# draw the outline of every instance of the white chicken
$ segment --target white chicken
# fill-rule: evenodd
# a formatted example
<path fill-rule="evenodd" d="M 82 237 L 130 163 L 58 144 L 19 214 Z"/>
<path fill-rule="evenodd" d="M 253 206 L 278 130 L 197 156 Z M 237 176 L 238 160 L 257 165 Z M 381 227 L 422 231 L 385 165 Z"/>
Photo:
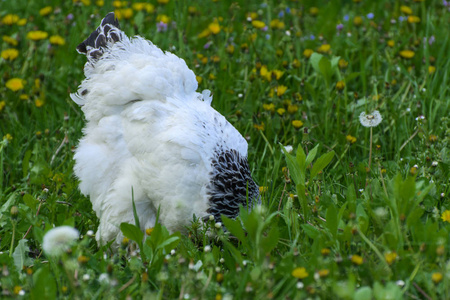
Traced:
<path fill-rule="evenodd" d="M 187 66 L 184 60 L 171 53 L 162 51 L 150 42 L 138 36 L 129 39 L 120 29 L 114 13 L 109 13 L 102 21 L 99 27 L 82 43 L 77 47 L 78 52 L 87 55 L 87 62 L 84 68 L 85 77 L 76 94 L 71 94 L 71 98 L 82 107 L 87 122 L 83 131 L 84 135 L 76 150 L 74 171 L 80 182 L 79 188 L 84 195 L 89 195 L 94 209 L 100 221 L 96 237 L 101 245 L 115 238 L 118 244 L 122 238 L 119 226 L 122 222 L 135 223 L 132 205 L 132 191 L 142 231 L 154 226 L 158 207 L 160 212 L 159 221 L 171 231 L 182 230 L 196 216 L 202 218 L 212 215 L 218 222 L 222 214 L 234 218 L 239 212 L 239 204 L 250 207 L 260 202 L 259 189 L 252 179 L 247 160 L 247 141 L 224 117 L 211 107 L 210 91 L 196 92 L 198 86 L 195 75 Z"/>

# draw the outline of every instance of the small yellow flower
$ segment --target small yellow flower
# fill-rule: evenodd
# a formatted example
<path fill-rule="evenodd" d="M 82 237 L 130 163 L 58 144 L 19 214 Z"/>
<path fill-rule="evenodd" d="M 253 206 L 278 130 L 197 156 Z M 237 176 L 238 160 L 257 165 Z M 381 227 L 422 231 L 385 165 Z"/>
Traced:
<path fill-rule="evenodd" d="M 435 66 L 431 66 L 431 64 L 428 68 L 428 73 L 431 74 L 435 73 L 436 69 L 436 67 Z"/>
<path fill-rule="evenodd" d="M 393 47 L 395 46 L 395 41 L 393 40 L 388 40 L 387 43 L 388 46 L 392 48 Z"/>
<path fill-rule="evenodd" d="M 2 19 L 2 23 L 6 25 L 10 25 L 14 24 L 18 22 L 20 18 L 18 15 L 14 14 L 6 14 Z"/>
<path fill-rule="evenodd" d="M 263 21 L 255 20 L 252 21 L 252 26 L 258 29 L 261 29 L 265 27 L 266 25 Z"/>
<path fill-rule="evenodd" d="M 346 138 L 347 141 L 353 144 L 354 143 L 357 141 L 356 137 L 349 135 L 347 135 Z"/>
<path fill-rule="evenodd" d="M 273 70 L 271 75 L 274 76 L 275 76 L 276 80 L 279 80 L 282 76 L 284 73 L 283 71 L 279 70 Z"/>
<path fill-rule="evenodd" d="M 450 210 L 446 210 L 442 213 L 441 218 L 444 221 L 442 222 L 446 222 L 450 223 Z"/>
<path fill-rule="evenodd" d="M 6 105 L 6 102 L 4 101 L 0 101 L 0 112 L 3 110 Z"/>
<path fill-rule="evenodd" d="M 9 36 L 5 36 L 5 34 L 2 38 L 3 41 L 13 46 L 17 46 L 18 45 L 18 41 L 15 39 Z"/>
<path fill-rule="evenodd" d="M 404 14 L 411 15 L 413 13 L 411 8 L 407 6 L 403 5 L 400 7 L 400 11 L 404 13 Z"/>
<path fill-rule="evenodd" d="M 399 52 L 399 55 L 404 58 L 406 59 L 410 59 L 414 57 L 415 56 L 415 52 L 410 50 L 403 50 Z"/>
<path fill-rule="evenodd" d="M 47 32 L 36 30 L 38 31 L 31 31 L 27 33 L 27 38 L 31 40 L 37 41 L 38 40 L 46 39 L 48 37 L 48 33 Z"/>
<path fill-rule="evenodd" d="M 129 239 L 126 237 L 125 236 L 122 240 L 122 244 L 123 246 L 127 246 L 129 243 Z"/>
<path fill-rule="evenodd" d="M 83 5 L 86 6 L 90 6 L 91 4 L 91 0 L 80 0 Z"/>
<path fill-rule="evenodd" d="M 417 172 L 417 168 L 416 167 L 412 167 L 410 170 L 410 174 L 413 175 L 415 175 Z"/>
<path fill-rule="evenodd" d="M 199 85 L 200 84 L 202 83 L 202 77 L 197 75 L 196 78 L 196 79 Z"/>
<path fill-rule="evenodd" d="M 260 124 L 255 124 L 253 125 L 255 129 L 262 131 L 264 131 L 265 127 L 264 123 L 263 122 Z"/>
<path fill-rule="evenodd" d="M 263 193 L 267 192 L 268 188 L 267 186 L 260 186 L 259 188 L 259 192 L 262 193 Z"/>
<path fill-rule="evenodd" d="M 166 4 L 170 1 L 168 0 L 157 0 L 158 3 L 162 4 Z"/>
<path fill-rule="evenodd" d="M 103 7 L 104 5 L 104 0 L 98 0 L 95 2 L 98 7 Z"/>
<path fill-rule="evenodd" d="M 316 16 L 319 12 L 319 9 L 316 7 L 311 7 L 309 10 L 309 12 L 312 16 Z"/>
<path fill-rule="evenodd" d="M 413 23 L 418 23 L 422 20 L 417 16 L 408 16 L 407 21 L 412 24 Z"/>
<path fill-rule="evenodd" d="M 305 49 L 303 53 L 303 55 L 307 58 L 308 58 L 312 55 L 314 51 L 311 49 Z"/>
<path fill-rule="evenodd" d="M 10 49 L 3 50 L 1 53 L 1 57 L 5 60 L 9 60 L 11 61 L 17 58 L 19 54 L 19 52 L 18 50 L 13 48 L 8 48 Z"/>
<path fill-rule="evenodd" d="M 260 73 L 261 77 L 265 78 L 269 81 L 271 81 L 272 77 L 272 75 L 271 77 L 272 72 L 268 71 L 267 67 L 264 64 L 260 69 Z"/>
<path fill-rule="evenodd" d="M 363 258 L 361 256 L 357 255 L 352 255 L 351 258 L 351 262 L 356 265 L 361 265 L 363 262 Z"/>
<path fill-rule="evenodd" d="M 61 290 L 64 294 L 65 293 L 68 291 L 68 287 L 66 286 L 62 286 Z"/>
<path fill-rule="evenodd" d="M 277 112 L 281 117 L 285 112 L 286 110 L 283 108 L 279 108 L 278 107 Z"/>
<path fill-rule="evenodd" d="M 309 274 L 308 273 L 304 267 L 298 267 L 294 269 L 291 274 L 292 276 L 298 279 L 303 279 L 307 277 L 308 277 Z"/>
<path fill-rule="evenodd" d="M 50 14 L 52 11 L 53 10 L 51 6 L 47 6 L 39 10 L 39 14 L 42 16 L 46 16 Z"/>
<path fill-rule="evenodd" d="M 27 23 L 27 19 L 23 18 L 21 19 L 17 22 L 18 27 L 19 26 L 23 26 Z"/>
<path fill-rule="evenodd" d="M 363 21 L 362 17 L 358 16 L 356 16 L 353 21 L 354 25 L 356 26 L 360 26 L 363 22 Z"/>
<path fill-rule="evenodd" d="M 28 98 L 29 98 L 27 94 L 21 94 L 19 97 L 20 100 L 28 100 Z"/>
<path fill-rule="evenodd" d="M 321 250 L 321 254 L 324 256 L 328 256 L 330 253 L 331 252 L 329 248 L 322 248 Z"/>
<path fill-rule="evenodd" d="M 166 24 L 168 24 L 170 20 L 170 19 L 167 15 L 161 14 L 162 15 L 158 15 L 156 20 L 158 21 L 156 22 L 162 22 Z"/>
<path fill-rule="evenodd" d="M 133 16 L 133 12 L 132 8 L 125 8 L 121 9 L 115 9 L 115 11 L 114 12 L 118 20 L 119 19 L 129 19 Z"/>
<path fill-rule="evenodd" d="M 295 114 L 298 110 L 299 109 L 297 105 L 294 104 L 294 105 L 289 104 L 288 107 L 288 113 L 293 114 Z"/>
<path fill-rule="evenodd" d="M 293 120 L 292 123 L 293 127 L 297 129 L 298 129 L 302 127 L 304 123 L 300 120 Z"/>
<path fill-rule="evenodd" d="M 9 79 L 6 83 L 6 87 L 11 90 L 13 91 L 17 91 L 23 89 L 25 81 L 23 79 L 17 78 L 11 78 L 13 79 Z"/>
<path fill-rule="evenodd" d="M 272 113 L 275 111 L 275 105 L 273 103 L 267 104 L 264 103 L 263 105 L 263 109 L 266 111 L 268 111 Z"/>
<path fill-rule="evenodd" d="M 214 34 L 218 34 L 220 31 L 221 30 L 220 27 L 219 23 L 216 21 L 211 23 L 208 26 L 209 31 Z"/>
<path fill-rule="evenodd" d="M 278 87 L 277 85 L 276 92 L 278 97 L 282 96 L 286 91 L 287 89 L 287 87 L 283 85 L 279 85 Z"/>
<path fill-rule="evenodd" d="M 342 69 L 346 68 L 348 66 L 348 62 L 344 59 L 340 59 L 338 63 L 339 68 Z"/>
<path fill-rule="evenodd" d="M 338 81 L 336 84 L 336 89 L 340 91 L 344 89 L 345 87 L 345 82 L 343 81 Z"/>
<path fill-rule="evenodd" d="M 155 228 L 147 228 L 146 231 L 145 231 L 148 236 L 150 236 L 152 233 L 154 229 Z"/>
<path fill-rule="evenodd" d="M 318 271 L 319 276 L 321 277 L 325 277 L 329 275 L 330 271 L 327 269 L 322 269 Z"/>
<path fill-rule="evenodd" d="M 230 44 L 226 47 L 226 52 L 230 54 L 233 54 L 235 49 L 234 45 Z"/>
<path fill-rule="evenodd" d="M 429 137 L 429 141 L 432 142 L 436 142 L 437 140 L 437 136 L 433 134 L 432 133 Z"/>
<path fill-rule="evenodd" d="M 273 29 L 283 29 L 285 26 L 284 22 L 283 22 L 278 19 L 274 19 L 271 21 L 269 26 Z"/>
<path fill-rule="evenodd" d="M 299 68 L 301 66 L 301 62 L 296 58 L 295 58 L 292 63 L 292 67 L 295 68 Z"/>
<path fill-rule="evenodd" d="M 44 104 L 45 103 L 43 99 L 39 98 L 38 98 L 33 102 L 35 102 L 35 106 L 38 108 L 42 107 Z"/>
<path fill-rule="evenodd" d="M 52 35 L 54 36 L 50 36 L 49 40 L 51 44 L 58 45 L 64 45 L 65 43 L 65 39 L 62 37 L 58 35 Z"/>
<path fill-rule="evenodd" d="M 85 264 L 89 261 L 89 257 L 83 255 L 79 255 L 77 259 L 80 264 Z"/>
<path fill-rule="evenodd" d="M 331 47 L 329 44 L 322 44 L 317 50 L 318 52 L 323 53 L 328 53 L 330 51 Z"/>
<path fill-rule="evenodd" d="M 436 273 L 433 273 L 431 278 L 434 283 L 437 284 L 442 281 L 443 277 L 442 273 L 438 272 L 434 272 Z"/>
<path fill-rule="evenodd" d="M 114 8 L 121 8 L 122 6 L 122 1 L 116 0 L 115 2 L 114 0 L 112 4 Z"/>
<path fill-rule="evenodd" d="M 14 294 L 18 295 L 22 289 L 20 286 L 15 286 L 14 289 Z"/>
<path fill-rule="evenodd" d="M 397 256 L 396 252 L 389 252 L 384 255 L 385 257 L 386 262 L 390 265 L 392 265 L 395 261 L 397 257 Z"/>

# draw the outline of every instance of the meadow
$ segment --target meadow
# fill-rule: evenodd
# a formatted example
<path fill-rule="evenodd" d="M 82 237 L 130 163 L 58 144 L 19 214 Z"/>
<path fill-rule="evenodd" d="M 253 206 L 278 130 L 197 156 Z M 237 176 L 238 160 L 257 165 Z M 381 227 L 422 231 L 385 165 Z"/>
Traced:
<path fill-rule="evenodd" d="M 188 1 L 160 0 L 150 2 L 86 0 L 60 1 L 2 1 L 0 8 L 1 57 L 0 68 L 0 298 L 67 299 L 450 299 L 450 131 L 449 52 L 450 2 L 438 0 L 235 1 L 211 0 Z M 99 223 L 88 198 L 81 194 L 73 170 L 73 151 L 82 135 L 83 113 L 69 97 L 84 77 L 83 68 L 86 58 L 75 51 L 75 47 L 87 37 L 109 11 L 115 11 L 123 31 L 130 36 L 139 35 L 184 59 L 197 76 L 199 90 L 208 89 L 213 92 L 213 106 L 231 122 L 248 141 L 251 172 L 260 189 L 263 205 L 249 213 L 243 208 L 238 220 L 222 219 L 228 231 L 212 221 L 204 223 L 194 218 L 185 233 L 171 233 L 158 224 L 142 233 L 132 224 L 121 226 L 126 238 L 117 252 L 98 246 L 93 236 Z M 64 225 L 76 228 L 81 236 L 65 251 L 54 256 L 43 251 L 43 237 L 50 228 Z"/>

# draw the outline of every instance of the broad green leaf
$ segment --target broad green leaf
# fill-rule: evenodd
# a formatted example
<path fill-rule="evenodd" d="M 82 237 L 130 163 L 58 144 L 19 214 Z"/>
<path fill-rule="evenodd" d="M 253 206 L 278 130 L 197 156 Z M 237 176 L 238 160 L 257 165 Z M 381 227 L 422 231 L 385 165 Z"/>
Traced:
<path fill-rule="evenodd" d="M 332 74 L 333 76 L 333 71 L 331 65 L 331 63 L 329 59 L 325 57 L 321 57 L 323 58 L 319 61 L 319 68 L 322 74 L 327 82 L 330 82 L 331 78 Z"/>
<path fill-rule="evenodd" d="M 334 205 L 330 205 L 327 210 L 326 215 L 326 226 L 334 238 L 336 238 L 337 234 L 338 226 L 338 213 L 336 208 Z"/>
<path fill-rule="evenodd" d="M 296 187 L 298 197 L 300 205 L 301 205 L 302 211 L 305 218 L 306 220 L 309 215 L 308 204 L 308 202 L 306 196 L 306 190 L 304 185 L 302 184 L 298 184 Z"/>
<path fill-rule="evenodd" d="M 302 224 L 301 226 L 307 236 L 312 239 L 316 239 L 320 234 L 320 231 L 316 228 L 313 226 L 309 224 Z"/>
<path fill-rule="evenodd" d="M 266 237 L 263 237 L 261 244 L 265 254 L 267 254 L 271 252 L 276 246 L 278 244 L 279 238 L 279 232 L 277 227 L 273 225 Z"/>
<path fill-rule="evenodd" d="M 371 300 L 372 298 L 372 290 L 370 287 L 366 286 L 360 288 L 354 293 L 353 298 L 355 300 Z"/>
<path fill-rule="evenodd" d="M 348 204 L 348 208 L 351 213 L 355 213 L 356 209 L 356 192 L 353 183 L 349 185 L 347 189 L 346 198 Z"/>
<path fill-rule="evenodd" d="M 177 248 L 176 247 L 180 241 L 180 234 L 181 233 L 177 232 L 178 235 L 175 234 L 167 239 L 163 242 L 157 246 L 157 249 L 163 249 L 167 252 L 175 248 Z"/>
<path fill-rule="evenodd" d="M 338 70 L 338 65 L 340 58 L 340 56 L 334 56 L 331 60 L 331 67 L 333 71 L 333 72 Z"/>
<path fill-rule="evenodd" d="M 25 194 L 23 197 L 23 200 L 26 205 L 31 209 L 33 213 L 36 213 L 37 209 L 36 207 L 38 202 L 34 197 L 29 194 Z"/>
<path fill-rule="evenodd" d="M 287 165 L 290 172 L 290 174 L 295 184 L 303 183 L 301 181 L 301 173 L 300 166 L 299 166 L 295 157 L 287 152 L 284 148 L 284 146 L 281 146 L 282 150 L 285 154 L 286 160 Z"/>
<path fill-rule="evenodd" d="M 310 57 L 310 59 L 309 60 L 313 68 L 317 73 L 321 73 L 321 71 L 319 65 L 320 62 L 323 57 L 324 56 L 318 53 L 314 52 Z"/>
<path fill-rule="evenodd" d="M 242 227 L 242 226 L 238 220 L 234 220 L 229 218 L 224 215 L 222 215 L 222 221 L 224 225 L 230 233 L 240 240 L 241 242 L 246 240 L 245 233 Z"/>
<path fill-rule="evenodd" d="M 321 171 L 330 163 L 333 157 L 335 152 L 333 151 L 327 152 L 329 153 L 324 154 L 317 159 L 313 166 L 311 171 L 310 178 L 311 180 Z"/>
<path fill-rule="evenodd" d="M 56 284 L 54 275 L 50 272 L 49 265 L 41 265 L 33 275 L 33 286 L 31 290 L 31 299 L 37 299 L 35 300 L 46 299 L 50 299 L 48 300 L 56 299 Z"/>
<path fill-rule="evenodd" d="M 315 157 L 317 153 L 318 149 L 320 145 L 321 144 L 317 144 L 314 148 L 310 150 L 307 157 L 306 158 L 306 163 L 305 163 L 307 167 L 310 163 L 311 164 Z"/>
<path fill-rule="evenodd" d="M 131 224 L 125 223 L 121 223 L 120 225 L 120 229 L 124 235 L 126 237 L 140 244 L 142 243 L 144 235 L 142 231 L 136 226 Z"/>
<path fill-rule="evenodd" d="M 27 150 L 25 154 L 22 162 L 22 166 L 23 178 L 27 178 L 28 176 L 29 163 L 32 153 L 32 151 L 31 150 Z"/>
<path fill-rule="evenodd" d="M 306 167 L 307 166 L 306 161 L 306 156 L 303 149 L 302 148 L 301 144 L 298 145 L 296 156 L 296 160 L 300 170 L 299 175 L 300 179 L 299 180 L 300 185 L 305 183 L 305 179 Z"/>
<path fill-rule="evenodd" d="M 358 224 L 362 232 L 365 233 L 367 229 L 369 224 L 368 217 L 367 213 L 366 213 L 362 204 L 358 204 L 356 210 L 356 216 Z"/>
<path fill-rule="evenodd" d="M 31 264 L 31 260 L 29 256 L 28 257 L 28 253 L 30 250 L 27 244 L 27 239 L 21 239 L 15 249 L 12 257 L 13 257 L 16 268 L 19 273 L 22 271 L 23 267 Z"/>

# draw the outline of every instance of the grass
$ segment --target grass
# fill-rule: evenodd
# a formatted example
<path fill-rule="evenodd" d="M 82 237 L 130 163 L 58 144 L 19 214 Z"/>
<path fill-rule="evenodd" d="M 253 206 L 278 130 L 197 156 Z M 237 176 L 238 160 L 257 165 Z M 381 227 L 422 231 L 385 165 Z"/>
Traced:
<path fill-rule="evenodd" d="M 445 1 L 291 1 L 238 2 L 224 1 L 171 1 L 140 7 L 131 1 L 114 1 L 115 8 L 106 1 L 17 1 L 3 2 L 0 12 L 2 43 L 0 99 L 0 249 L 0 290 L 3 297 L 50 298 L 114 298 L 255 299 L 275 298 L 372 299 L 450 299 L 449 117 L 450 113 L 448 7 Z M 263 206 L 250 213 L 242 211 L 238 221 L 223 219 L 229 234 L 209 222 L 204 229 L 196 219 L 189 228 L 189 236 L 169 232 L 157 224 L 143 242 L 133 224 L 121 226 L 122 232 L 131 239 L 116 253 L 98 247 L 90 231 L 96 232 L 98 221 L 88 199 L 80 194 L 73 173 L 73 150 L 82 134 L 83 118 L 81 110 L 69 98 L 83 78 L 82 68 L 86 60 L 73 49 L 95 28 L 106 13 L 114 10 L 121 15 L 121 27 L 129 35 L 138 34 L 183 58 L 198 76 L 199 90 L 210 89 L 214 94 L 213 105 L 249 140 L 249 159 L 253 176 L 261 187 Z M 43 236 L 53 226 L 69 225 L 77 228 L 82 236 L 67 252 L 58 257 L 46 256 L 42 249 Z M 365 128 L 359 121 L 359 113 L 378 110 L 384 119 L 377 127 Z M 158 31 L 157 23 L 167 21 L 167 30 Z M 284 153 L 281 145 L 295 148 L 290 154 Z M 36 29 L 48 33 L 37 39 Z"/>

